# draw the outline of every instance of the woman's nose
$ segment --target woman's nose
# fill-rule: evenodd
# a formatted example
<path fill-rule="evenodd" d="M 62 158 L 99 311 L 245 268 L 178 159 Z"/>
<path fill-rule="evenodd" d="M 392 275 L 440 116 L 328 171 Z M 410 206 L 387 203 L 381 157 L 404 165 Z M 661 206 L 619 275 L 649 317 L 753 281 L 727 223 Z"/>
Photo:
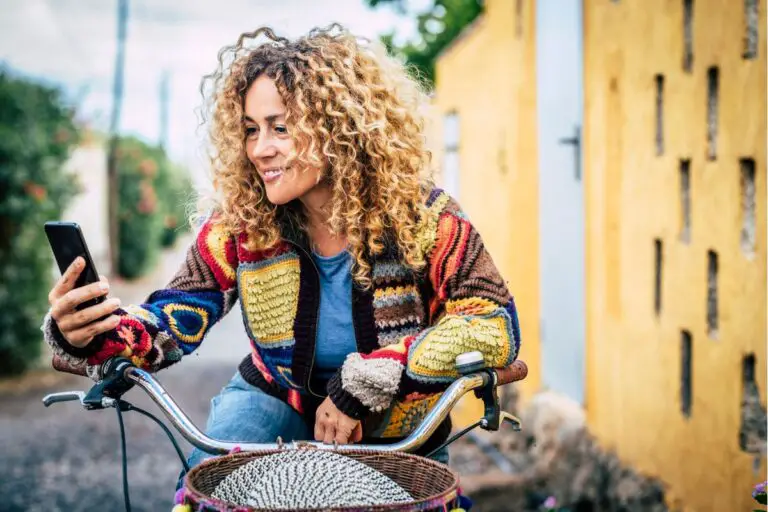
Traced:
<path fill-rule="evenodd" d="M 252 149 L 252 157 L 256 159 L 270 158 L 276 155 L 277 149 L 271 137 L 263 136 L 258 138 L 255 144 Z"/>

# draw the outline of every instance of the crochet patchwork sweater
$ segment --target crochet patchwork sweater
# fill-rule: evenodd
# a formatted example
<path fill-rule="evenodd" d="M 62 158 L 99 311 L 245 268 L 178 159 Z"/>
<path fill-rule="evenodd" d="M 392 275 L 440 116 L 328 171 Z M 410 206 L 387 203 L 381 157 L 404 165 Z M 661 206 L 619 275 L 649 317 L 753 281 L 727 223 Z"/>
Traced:
<path fill-rule="evenodd" d="M 502 367 L 514 362 L 520 347 L 520 332 L 514 301 L 478 234 L 453 199 L 437 188 L 429 195 L 427 214 L 421 219 L 419 237 L 429 265 L 418 273 L 401 264 L 395 244 L 388 245 L 382 254 L 371 258 L 373 287 L 367 291 L 353 284 L 352 311 L 358 352 L 350 354 L 325 389 L 313 389 L 312 381 L 320 282 L 304 236 L 289 226 L 283 226 L 283 240 L 273 250 L 254 252 L 245 249 L 246 233 L 229 234 L 211 218 L 203 225 L 182 266 L 164 289 L 152 293 L 143 304 L 119 308 L 120 322 L 116 328 L 99 336 L 85 348 L 77 348 L 67 343 L 48 314 L 43 326 L 46 339 L 53 349 L 55 366 L 97 378 L 99 365 L 114 355 L 126 356 L 142 368 L 155 372 L 174 363 L 197 348 L 211 328 L 239 299 L 251 351 L 238 367 L 247 382 L 285 401 L 300 413 L 327 394 L 341 411 L 355 419 L 363 419 L 367 437 L 396 438 L 407 435 L 417 426 L 450 383 L 457 378 L 455 356 L 475 349 L 483 353 L 487 366 Z"/>

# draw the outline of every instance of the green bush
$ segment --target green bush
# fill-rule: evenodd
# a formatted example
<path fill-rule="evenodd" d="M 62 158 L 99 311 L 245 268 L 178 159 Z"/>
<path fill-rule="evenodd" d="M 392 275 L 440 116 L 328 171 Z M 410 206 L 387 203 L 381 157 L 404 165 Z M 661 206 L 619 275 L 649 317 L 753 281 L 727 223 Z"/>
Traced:
<path fill-rule="evenodd" d="M 44 222 L 60 218 L 62 211 L 76 192 L 76 184 L 62 170 L 72 148 L 80 136 L 72 118 L 72 112 L 66 107 L 58 90 L 13 76 L 6 71 L 0 71 L 0 375 L 19 374 L 38 361 L 42 344 L 39 326 L 48 307 L 47 295 L 52 285 L 53 258 L 43 229 Z"/>
<path fill-rule="evenodd" d="M 160 242 L 163 229 L 163 218 L 157 201 L 156 188 L 158 168 L 162 161 L 162 152 L 135 138 L 122 138 L 117 151 L 117 164 L 119 180 L 119 246 L 118 271 L 121 276 L 131 279 L 142 276 L 156 263 L 160 250 Z"/>
<path fill-rule="evenodd" d="M 130 279 L 140 277 L 154 266 L 163 247 L 171 246 L 180 232 L 188 229 L 184 212 L 191 193 L 191 182 L 187 174 L 168 160 L 163 150 L 133 137 L 121 139 L 117 153 L 120 201 L 119 216 L 119 248 L 118 271 L 121 276 Z"/>
<path fill-rule="evenodd" d="M 170 163 L 160 167 L 160 172 L 158 177 L 157 190 L 163 209 L 163 232 L 161 243 L 164 248 L 172 247 L 180 234 L 189 230 L 187 208 L 191 201 L 194 193 L 192 181 L 187 171 Z"/>

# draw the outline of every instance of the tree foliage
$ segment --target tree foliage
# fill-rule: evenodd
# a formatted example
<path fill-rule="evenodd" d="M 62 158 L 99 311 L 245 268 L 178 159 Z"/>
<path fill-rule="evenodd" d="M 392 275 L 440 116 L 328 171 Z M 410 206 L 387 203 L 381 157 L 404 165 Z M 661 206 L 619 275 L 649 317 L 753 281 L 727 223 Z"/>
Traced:
<path fill-rule="evenodd" d="M 42 337 L 39 327 L 48 308 L 47 295 L 54 278 L 54 264 L 43 226 L 46 221 L 58 219 L 78 188 L 71 177 L 62 170 L 80 135 L 73 121 L 73 113 L 66 105 L 57 89 L 14 76 L 5 71 L 0 71 L 0 375 L 18 374 L 34 364 L 39 359 Z"/>
<path fill-rule="evenodd" d="M 401 45 L 395 45 L 396 32 L 381 35 L 381 39 L 390 51 L 403 57 L 429 85 L 434 84 L 435 76 L 435 62 L 440 54 L 462 31 L 466 26 L 473 22 L 482 11 L 481 0 L 433 0 L 430 8 L 423 12 L 417 14 L 418 39 L 409 41 Z M 407 13 L 407 0 L 365 0 L 370 7 L 375 8 L 386 5 L 393 7 L 401 13 Z"/>

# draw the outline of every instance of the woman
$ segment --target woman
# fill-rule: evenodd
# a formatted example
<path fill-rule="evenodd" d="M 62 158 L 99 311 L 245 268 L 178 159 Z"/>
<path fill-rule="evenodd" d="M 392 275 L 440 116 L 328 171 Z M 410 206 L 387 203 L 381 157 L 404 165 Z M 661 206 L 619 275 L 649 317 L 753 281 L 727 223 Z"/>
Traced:
<path fill-rule="evenodd" d="M 335 26 L 290 41 L 266 28 L 245 35 L 220 55 L 218 70 L 204 81 L 202 89 L 208 95 L 216 207 L 204 222 L 181 267 L 166 288 L 152 293 L 144 304 L 122 307 L 116 298 L 78 312 L 74 306 L 90 298 L 108 294 L 107 280 L 80 288 L 71 288 L 84 263 L 79 259 L 52 289 L 43 331 L 55 354 L 55 366 L 97 377 L 99 365 L 112 356 L 125 356 L 144 369 L 158 371 L 195 350 L 210 329 L 239 298 L 251 350 L 228 385 L 213 399 L 206 432 L 214 438 L 255 442 L 312 439 L 328 443 L 393 442 L 410 434 L 456 375 L 454 360 L 459 353 L 480 350 L 489 366 L 507 366 L 519 351 L 519 332 L 514 302 L 477 233 L 453 200 L 430 184 L 426 173 L 429 161 L 420 113 L 425 97 L 397 61 Z M 419 453 L 427 453 L 447 439 L 451 426 L 447 420 Z M 198 464 L 206 455 L 195 449 L 189 465 Z M 267 43 L 248 47 L 259 36 L 267 36 Z M 446 449 L 433 457 L 447 463 Z"/>

